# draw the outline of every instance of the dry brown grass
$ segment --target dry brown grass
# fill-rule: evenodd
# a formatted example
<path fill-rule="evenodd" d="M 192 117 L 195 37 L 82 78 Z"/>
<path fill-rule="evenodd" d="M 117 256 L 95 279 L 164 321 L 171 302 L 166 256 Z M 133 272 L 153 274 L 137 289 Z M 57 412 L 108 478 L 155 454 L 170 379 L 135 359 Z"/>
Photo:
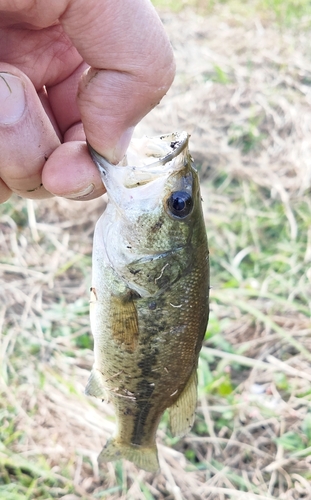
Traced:
<path fill-rule="evenodd" d="M 0 449 L 0 498 L 60 498 L 67 500 L 102 498 L 117 499 L 232 499 L 247 500 L 276 499 L 289 500 L 311 499 L 311 401 L 310 397 L 311 367 L 310 290 L 311 233 L 305 234 L 310 223 L 311 141 L 310 90 L 311 72 L 309 35 L 262 25 L 259 19 L 245 21 L 227 16 L 226 9 L 207 19 L 195 16 L 190 10 L 163 17 L 176 53 L 178 71 L 175 83 L 161 105 L 143 121 L 136 133 L 164 133 L 184 129 L 191 133 L 192 152 L 200 168 L 208 236 L 211 241 L 212 281 L 210 333 L 203 348 L 200 366 L 200 399 L 196 424 L 192 433 L 178 443 L 170 437 L 165 418 L 158 433 L 162 474 L 154 475 L 138 470 L 129 463 L 108 464 L 99 471 L 96 458 L 114 425 L 111 407 L 86 398 L 83 392 L 92 363 L 88 313 L 92 236 L 94 225 L 103 207 L 103 199 L 87 203 L 56 200 L 29 202 L 14 198 L 0 211 L 0 361 L 0 430 L 2 438 Z M 20 484 L 17 496 L 1 496 L 1 485 Z M 244 265 L 249 255 L 254 255 L 254 261 Z M 292 440 L 292 450 L 284 437 Z M 27 483 L 25 476 L 34 480 Z"/>

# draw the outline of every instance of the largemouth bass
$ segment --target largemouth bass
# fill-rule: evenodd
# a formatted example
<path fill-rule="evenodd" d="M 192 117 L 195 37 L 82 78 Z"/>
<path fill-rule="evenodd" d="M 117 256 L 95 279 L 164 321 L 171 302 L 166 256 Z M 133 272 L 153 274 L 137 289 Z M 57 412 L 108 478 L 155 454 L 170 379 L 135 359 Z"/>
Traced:
<path fill-rule="evenodd" d="M 116 166 L 109 163 L 89 146 L 91 156 L 99 169 L 108 195 L 107 208 L 97 223 L 94 236 L 92 285 L 90 305 L 91 327 L 94 338 L 94 364 L 85 393 L 113 403 L 116 415 L 116 433 L 107 443 L 99 457 L 99 461 L 107 462 L 122 458 L 128 459 L 141 468 L 153 472 L 159 469 L 155 436 L 161 416 L 168 407 L 172 435 L 183 436 L 191 429 L 194 421 L 197 398 L 197 367 L 199 354 L 208 321 L 209 265 L 207 237 L 202 213 L 198 174 L 193 165 L 188 149 L 188 134 L 183 133 L 132 141 L 126 157 L 122 163 Z"/>

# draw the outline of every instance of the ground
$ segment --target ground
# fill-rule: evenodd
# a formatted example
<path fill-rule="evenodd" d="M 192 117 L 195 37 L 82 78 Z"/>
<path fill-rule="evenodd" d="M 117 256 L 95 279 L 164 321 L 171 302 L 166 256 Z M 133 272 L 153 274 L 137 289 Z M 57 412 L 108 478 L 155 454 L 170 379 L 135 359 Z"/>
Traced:
<path fill-rule="evenodd" d="M 211 315 L 199 365 L 199 400 L 195 425 L 189 436 L 179 440 L 171 437 L 165 415 L 158 431 L 161 472 L 158 476 L 139 470 L 126 461 L 97 468 L 97 456 L 115 426 L 112 407 L 86 397 L 83 392 L 93 362 L 92 345 L 88 317 L 92 238 L 95 223 L 105 205 L 102 199 L 85 203 L 57 199 L 35 202 L 14 197 L 0 208 L 0 497 L 7 500 L 46 499 L 174 499 L 179 500 L 222 499 L 311 499 L 311 329 L 310 318 L 311 276 L 311 86 L 310 17 L 301 18 L 299 25 L 282 23 L 256 11 L 247 16 L 221 3 L 217 7 L 205 12 L 184 8 L 177 12 L 161 10 L 161 15 L 175 51 L 178 71 L 174 85 L 162 102 L 138 127 L 136 134 L 161 134 L 184 129 L 191 134 L 191 151 L 201 176 L 203 205 L 211 257 Z"/>

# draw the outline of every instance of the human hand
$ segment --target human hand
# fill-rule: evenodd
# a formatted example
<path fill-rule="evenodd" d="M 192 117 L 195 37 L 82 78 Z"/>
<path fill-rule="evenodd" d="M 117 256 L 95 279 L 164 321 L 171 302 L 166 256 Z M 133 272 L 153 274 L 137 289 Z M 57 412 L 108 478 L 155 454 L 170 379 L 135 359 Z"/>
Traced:
<path fill-rule="evenodd" d="M 52 194 L 74 199 L 92 199 L 105 192 L 100 176 L 87 151 L 85 137 L 95 150 L 113 163 L 117 163 L 125 153 L 135 125 L 158 103 L 171 85 L 174 75 L 174 62 L 171 48 L 160 21 L 149 0 L 59 0 L 55 3 L 42 0 L 0 0 L 0 203 L 6 201 L 13 191 L 26 198 L 46 198 Z"/>

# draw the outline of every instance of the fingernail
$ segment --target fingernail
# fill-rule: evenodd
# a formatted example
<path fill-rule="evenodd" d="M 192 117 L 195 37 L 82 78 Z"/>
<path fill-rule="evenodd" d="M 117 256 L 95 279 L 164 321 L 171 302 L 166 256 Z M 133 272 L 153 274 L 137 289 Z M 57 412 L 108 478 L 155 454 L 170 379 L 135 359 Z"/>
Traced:
<path fill-rule="evenodd" d="M 113 151 L 112 156 L 112 163 L 117 163 L 121 161 L 125 154 L 131 140 L 134 131 L 134 127 L 130 127 L 122 134 L 118 142 Z"/>
<path fill-rule="evenodd" d="M 71 195 L 67 195 L 64 197 L 71 199 L 78 199 L 83 198 L 91 194 L 95 189 L 95 185 L 93 183 L 86 188 L 77 192 L 73 193 L 69 194 Z"/>
<path fill-rule="evenodd" d="M 0 72 L 0 124 L 12 124 L 18 121 L 21 117 L 25 109 L 25 104 L 26 104 L 24 87 L 22 81 L 17 77 L 9 73 Z"/>

